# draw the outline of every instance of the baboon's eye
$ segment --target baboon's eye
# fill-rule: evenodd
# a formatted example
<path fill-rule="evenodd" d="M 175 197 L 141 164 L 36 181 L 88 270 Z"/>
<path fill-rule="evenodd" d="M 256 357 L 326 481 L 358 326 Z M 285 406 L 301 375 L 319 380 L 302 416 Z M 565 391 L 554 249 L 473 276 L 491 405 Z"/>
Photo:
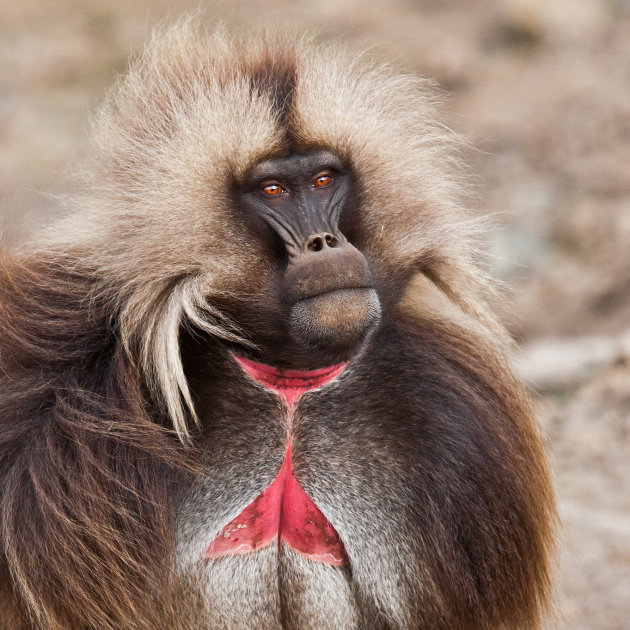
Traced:
<path fill-rule="evenodd" d="M 287 192 L 279 184 L 273 183 L 268 183 L 261 186 L 261 191 L 264 195 L 269 196 L 278 196 L 284 192 Z"/>
<path fill-rule="evenodd" d="M 332 184 L 333 180 L 331 175 L 327 173 L 323 173 L 318 175 L 313 182 L 313 186 L 316 188 L 326 187 Z"/>

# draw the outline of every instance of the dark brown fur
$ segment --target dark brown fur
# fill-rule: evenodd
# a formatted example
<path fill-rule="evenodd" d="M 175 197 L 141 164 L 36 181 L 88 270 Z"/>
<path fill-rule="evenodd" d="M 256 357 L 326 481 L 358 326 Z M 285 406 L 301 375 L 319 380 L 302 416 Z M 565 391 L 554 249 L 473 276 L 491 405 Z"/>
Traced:
<path fill-rule="evenodd" d="M 185 465 L 176 445 L 151 412 L 137 371 L 124 357 L 104 305 L 91 301 L 89 270 L 77 270 L 70 255 L 64 259 L 4 263 L 0 280 L 0 341 L 2 368 L 0 383 L 0 500 L 3 575 L 10 571 L 24 612 L 31 616 L 36 628 L 156 628 L 150 616 L 163 607 L 164 588 L 168 588 L 173 555 L 172 510 L 168 496 Z M 11 603 L 5 579 L 2 594 Z"/>

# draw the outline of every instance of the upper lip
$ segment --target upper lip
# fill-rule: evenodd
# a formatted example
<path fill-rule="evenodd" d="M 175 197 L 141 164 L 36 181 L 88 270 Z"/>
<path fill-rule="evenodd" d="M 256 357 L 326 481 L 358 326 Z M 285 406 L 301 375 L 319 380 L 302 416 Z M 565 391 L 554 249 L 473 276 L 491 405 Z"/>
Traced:
<path fill-rule="evenodd" d="M 286 301 L 292 304 L 299 301 L 334 291 L 346 289 L 370 289 L 374 288 L 373 278 L 367 261 L 363 254 L 347 243 L 344 247 L 313 253 L 302 254 L 289 264 L 285 272 L 283 291 Z"/>

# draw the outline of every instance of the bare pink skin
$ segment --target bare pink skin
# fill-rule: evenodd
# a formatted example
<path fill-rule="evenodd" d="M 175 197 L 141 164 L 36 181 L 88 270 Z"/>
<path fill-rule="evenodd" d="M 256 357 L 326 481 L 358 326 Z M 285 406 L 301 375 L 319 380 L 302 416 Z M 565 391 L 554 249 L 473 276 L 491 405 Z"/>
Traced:
<path fill-rule="evenodd" d="M 343 543 L 332 525 L 305 492 L 293 474 L 291 455 L 291 426 L 294 406 L 305 392 L 330 382 L 342 372 L 346 363 L 307 372 L 291 370 L 281 370 L 239 357 L 234 357 L 253 379 L 282 396 L 289 409 L 287 433 L 288 437 L 284 463 L 272 484 L 264 491 L 232 521 L 226 525 L 206 551 L 206 556 L 211 558 L 253 552 L 268 546 L 276 540 L 278 545 L 285 544 L 309 559 L 337 566 L 347 564 L 348 558 Z"/>

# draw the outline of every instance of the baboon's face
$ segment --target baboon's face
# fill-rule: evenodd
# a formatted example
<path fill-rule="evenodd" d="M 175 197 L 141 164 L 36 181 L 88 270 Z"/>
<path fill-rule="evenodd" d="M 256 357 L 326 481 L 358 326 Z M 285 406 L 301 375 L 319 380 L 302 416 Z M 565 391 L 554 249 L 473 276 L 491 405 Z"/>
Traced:
<path fill-rule="evenodd" d="M 262 247 L 270 254 L 261 263 L 268 278 L 262 294 L 239 299 L 231 307 L 233 316 L 259 346 L 263 359 L 304 366 L 348 358 L 380 319 L 381 306 L 366 257 L 349 240 L 354 202 L 352 174 L 332 152 L 317 150 L 261 161 L 249 170 L 244 180 L 235 186 L 236 205 L 257 244 L 253 251 Z"/>

